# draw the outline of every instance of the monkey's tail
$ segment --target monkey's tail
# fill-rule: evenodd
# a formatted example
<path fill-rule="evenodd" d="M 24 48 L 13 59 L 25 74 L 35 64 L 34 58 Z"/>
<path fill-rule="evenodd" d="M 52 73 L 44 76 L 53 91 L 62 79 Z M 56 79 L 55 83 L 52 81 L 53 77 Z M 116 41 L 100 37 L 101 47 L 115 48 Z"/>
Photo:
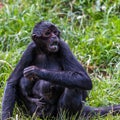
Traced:
<path fill-rule="evenodd" d="M 88 117 L 86 116 L 91 116 L 91 117 L 96 115 L 105 116 L 109 113 L 113 115 L 120 114 L 120 105 L 112 105 L 114 106 L 103 107 L 99 107 L 97 108 L 88 106 L 84 106 L 81 113 L 82 115 Z"/>

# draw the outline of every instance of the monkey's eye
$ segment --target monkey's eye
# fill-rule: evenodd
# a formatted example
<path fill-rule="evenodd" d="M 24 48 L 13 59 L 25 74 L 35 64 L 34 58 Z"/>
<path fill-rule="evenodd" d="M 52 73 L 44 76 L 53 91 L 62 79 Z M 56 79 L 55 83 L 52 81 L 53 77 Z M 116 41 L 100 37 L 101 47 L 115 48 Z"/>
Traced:
<path fill-rule="evenodd" d="M 51 36 L 51 32 L 48 28 L 48 30 L 46 30 L 43 34 L 44 37 L 50 37 Z"/>
<path fill-rule="evenodd" d="M 58 31 L 56 30 L 52 32 L 56 35 L 58 35 Z"/>

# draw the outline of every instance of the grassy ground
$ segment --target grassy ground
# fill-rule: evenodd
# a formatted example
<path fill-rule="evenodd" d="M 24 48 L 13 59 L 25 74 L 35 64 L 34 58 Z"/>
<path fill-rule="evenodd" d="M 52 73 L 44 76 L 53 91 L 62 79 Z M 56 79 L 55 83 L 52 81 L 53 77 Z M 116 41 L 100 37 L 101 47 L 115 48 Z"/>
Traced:
<path fill-rule="evenodd" d="M 60 0 L 62 1 L 54 0 L 34 0 L 30 1 L 26 0 L 3 0 L 0 4 L 0 97 L 0 101 L 2 101 L 2 98 L 5 85 L 7 79 L 14 68 L 16 64 L 19 60 L 28 43 L 31 41 L 31 31 L 35 23 L 36 23 L 42 20 L 48 20 L 56 24 L 59 28 L 61 30 L 63 39 L 69 44 L 71 49 L 75 55 L 78 59 L 83 65 L 89 73 L 94 85 L 93 90 L 89 92 L 89 96 L 88 100 L 86 104 L 93 106 L 104 106 L 116 104 L 120 104 L 120 42 L 120 0 L 113 0 L 115 1 L 109 0 Z M 98 117 L 92 119 L 94 120 L 119 120 L 120 116 L 118 115 L 114 117 L 109 114 L 107 117 Z M 16 107 L 15 113 L 13 119 L 25 119 Z M 1 111 L 1 102 L 0 103 L 0 113 Z M 66 119 L 62 117 L 58 119 Z"/>

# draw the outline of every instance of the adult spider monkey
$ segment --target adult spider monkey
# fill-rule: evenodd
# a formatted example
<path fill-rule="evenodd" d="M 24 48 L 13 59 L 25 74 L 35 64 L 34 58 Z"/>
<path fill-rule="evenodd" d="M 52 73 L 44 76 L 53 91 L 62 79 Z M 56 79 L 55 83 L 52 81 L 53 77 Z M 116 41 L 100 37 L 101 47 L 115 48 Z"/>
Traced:
<path fill-rule="evenodd" d="M 90 114 L 93 115 L 98 114 L 103 115 L 107 113 L 111 110 L 115 113 L 120 113 L 120 105 L 106 107 L 96 108 L 89 107 L 84 105 L 83 100 L 84 102 L 87 96 L 87 90 L 92 90 L 92 83 L 90 78 L 86 72 L 81 65 L 74 56 L 66 43 L 62 40 L 60 36 L 60 32 L 57 27 L 53 24 L 47 21 L 43 21 L 36 24 L 33 30 L 32 37 L 33 42 L 30 43 L 24 53 L 21 59 L 12 73 L 8 79 L 4 94 L 2 106 L 2 120 L 9 118 L 12 114 L 15 102 L 17 100 L 19 105 L 23 104 L 19 101 L 23 101 L 30 115 L 32 115 L 35 111 L 37 116 L 56 116 L 60 110 L 65 110 L 72 114 L 76 114 L 77 112 L 81 112 L 81 114 L 86 116 Z"/>

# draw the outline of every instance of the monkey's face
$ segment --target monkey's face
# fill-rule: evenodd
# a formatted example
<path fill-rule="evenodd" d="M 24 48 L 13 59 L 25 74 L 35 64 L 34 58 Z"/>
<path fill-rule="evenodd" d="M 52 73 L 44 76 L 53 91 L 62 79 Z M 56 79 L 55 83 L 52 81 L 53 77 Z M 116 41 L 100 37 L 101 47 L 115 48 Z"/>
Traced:
<path fill-rule="evenodd" d="M 49 52 L 57 52 L 59 49 L 60 31 L 57 29 L 57 27 L 51 23 L 47 22 L 42 22 L 40 23 L 39 23 L 34 27 L 32 37 L 33 40 L 36 44 L 38 46 L 43 50 L 44 48 L 45 52 L 47 50 Z"/>

